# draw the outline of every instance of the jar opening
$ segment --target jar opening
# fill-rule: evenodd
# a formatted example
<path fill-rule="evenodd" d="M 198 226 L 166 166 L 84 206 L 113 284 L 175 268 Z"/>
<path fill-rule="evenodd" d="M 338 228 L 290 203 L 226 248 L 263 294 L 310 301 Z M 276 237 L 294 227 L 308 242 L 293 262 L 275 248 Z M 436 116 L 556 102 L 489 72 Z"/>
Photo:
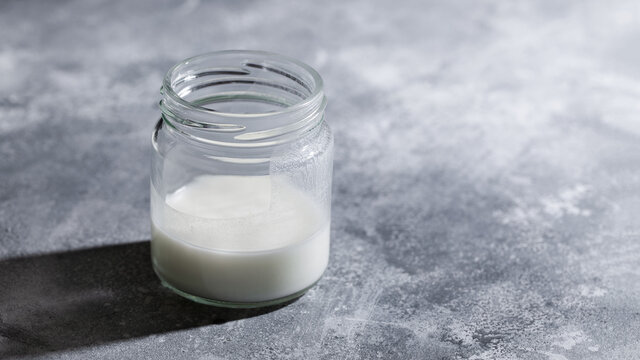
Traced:
<path fill-rule="evenodd" d="M 160 106 L 165 120 L 176 129 L 200 140 L 229 143 L 258 143 L 268 140 L 272 141 L 285 135 L 290 136 L 320 123 L 326 102 L 323 92 L 322 80 L 318 73 L 308 65 L 291 58 L 269 52 L 236 50 L 215 52 L 190 58 L 172 67 L 165 76 L 161 92 L 163 96 Z"/>

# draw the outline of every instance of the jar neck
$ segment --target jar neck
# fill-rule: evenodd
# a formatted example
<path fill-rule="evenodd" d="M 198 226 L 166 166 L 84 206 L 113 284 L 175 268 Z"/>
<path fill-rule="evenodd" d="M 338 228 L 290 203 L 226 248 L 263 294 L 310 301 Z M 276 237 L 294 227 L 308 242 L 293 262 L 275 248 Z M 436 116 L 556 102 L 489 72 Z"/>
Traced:
<path fill-rule="evenodd" d="M 253 51 L 221 51 L 202 55 L 188 59 L 176 65 L 168 71 L 163 82 L 160 105 L 163 120 L 173 132 L 187 140 L 206 146 L 242 149 L 270 148 L 294 141 L 310 131 L 322 122 L 326 100 L 322 87 L 322 80 L 316 71 L 307 65 L 296 60 L 272 53 Z"/>

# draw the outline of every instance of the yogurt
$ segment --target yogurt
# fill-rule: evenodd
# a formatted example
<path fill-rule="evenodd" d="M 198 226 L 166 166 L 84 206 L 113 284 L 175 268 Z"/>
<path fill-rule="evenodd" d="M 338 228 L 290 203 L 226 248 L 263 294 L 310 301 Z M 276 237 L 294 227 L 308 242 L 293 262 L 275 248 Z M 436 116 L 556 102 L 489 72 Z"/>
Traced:
<path fill-rule="evenodd" d="M 237 303 L 258 303 L 282 298 L 299 292 L 311 286 L 320 278 L 328 263 L 330 221 L 312 199 L 286 181 L 275 176 L 236 176 L 200 175 L 163 199 L 153 186 L 151 195 L 152 217 L 152 233 L 151 250 L 154 267 L 159 276 L 172 287 L 185 293 L 209 300 Z"/>

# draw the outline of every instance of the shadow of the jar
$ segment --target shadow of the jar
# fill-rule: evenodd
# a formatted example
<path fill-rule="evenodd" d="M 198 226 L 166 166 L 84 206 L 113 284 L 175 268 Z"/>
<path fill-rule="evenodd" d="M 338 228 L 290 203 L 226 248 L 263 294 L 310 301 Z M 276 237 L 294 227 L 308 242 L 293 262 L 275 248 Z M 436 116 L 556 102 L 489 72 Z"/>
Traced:
<path fill-rule="evenodd" d="M 167 332 L 263 315 L 293 303 L 295 299 L 284 304 L 256 309 L 224 309 L 195 303 L 180 297 L 161 286 L 151 267 L 148 241 L 0 261 L 0 357 L 48 352 Z"/>

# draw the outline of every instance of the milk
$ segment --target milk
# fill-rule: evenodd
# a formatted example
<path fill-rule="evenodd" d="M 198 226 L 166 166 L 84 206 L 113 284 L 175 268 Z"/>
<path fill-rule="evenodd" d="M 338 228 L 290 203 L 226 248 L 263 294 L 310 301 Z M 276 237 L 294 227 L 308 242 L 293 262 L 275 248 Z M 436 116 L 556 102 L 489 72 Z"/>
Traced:
<path fill-rule="evenodd" d="M 184 186 L 162 198 L 152 186 L 152 255 L 154 267 L 161 278 L 178 290 L 207 299 L 243 303 L 268 301 L 288 296 L 307 288 L 319 279 L 327 265 L 329 252 L 329 218 L 308 196 L 284 180 L 273 176 L 223 176 L 203 175 L 195 178 Z"/>

